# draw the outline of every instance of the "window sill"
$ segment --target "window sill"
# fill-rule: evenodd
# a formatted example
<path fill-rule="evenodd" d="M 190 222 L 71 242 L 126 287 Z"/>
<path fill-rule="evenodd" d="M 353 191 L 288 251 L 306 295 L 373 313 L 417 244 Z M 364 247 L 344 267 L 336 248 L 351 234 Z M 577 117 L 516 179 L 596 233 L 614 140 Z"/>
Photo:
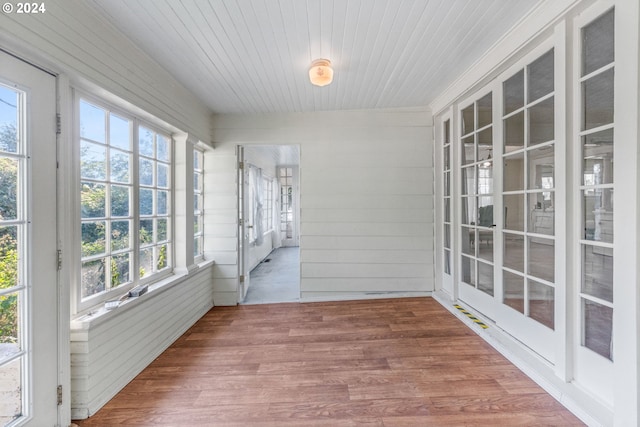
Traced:
<path fill-rule="evenodd" d="M 182 283 L 190 278 L 199 271 L 211 266 L 216 262 L 213 260 L 204 260 L 185 269 L 175 269 L 173 274 L 156 282 L 149 284 L 148 291 L 141 296 L 128 299 L 124 301 L 116 308 L 107 311 L 104 303 L 100 304 L 95 307 L 88 313 L 71 319 L 71 331 L 79 332 L 88 330 L 107 321 L 116 317 L 120 314 L 153 299 L 164 292 Z"/>

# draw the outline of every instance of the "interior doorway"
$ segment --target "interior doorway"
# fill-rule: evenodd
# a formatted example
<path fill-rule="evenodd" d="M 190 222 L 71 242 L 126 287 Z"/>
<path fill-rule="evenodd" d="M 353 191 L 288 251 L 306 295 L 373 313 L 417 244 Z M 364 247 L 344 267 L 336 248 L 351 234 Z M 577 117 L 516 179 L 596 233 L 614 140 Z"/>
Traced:
<path fill-rule="evenodd" d="M 239 216 L 240 220 L 239 241 L 239 282 L 238 303 L 251 304 L 299 301 L 300 285 L 299 227 L 300 223 L 299 206 L 300 195 L 299 176 L 300 149 L 298 145 L 245 145 L 238 148 L 239 165 L 238 174 Z"/>

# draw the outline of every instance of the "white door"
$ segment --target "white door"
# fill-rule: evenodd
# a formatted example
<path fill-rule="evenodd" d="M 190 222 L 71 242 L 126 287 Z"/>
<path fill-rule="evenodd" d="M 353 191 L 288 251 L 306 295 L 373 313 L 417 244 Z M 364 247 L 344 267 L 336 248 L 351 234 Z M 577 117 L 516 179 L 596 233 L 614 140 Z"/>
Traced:
<path fill-rule="evenodd" d="M 494 189 L 493 172 L 494 166 L 492 158 L 494 133 L 493 118 L 493 91 L 478 96 L 461 110 L 460 123 L 460 216 L 459 220 L 460 244 L 460 275 L 459 298 L 495 321 L 496 297 L 494 270 L 494 251 L 495 247 L 494 236 Z"/>
<path fill-rule="evenodd" d="M 238 145 L 237 150 L 238 167 L 237 171 L 238 193 L 238 263 L 239 273 L 238 302 L 242 302 L 246 296 L 249 287 L 250 273 L 249 251 L 250 245 L 250 231 L 252 226 L 250 216 L 251 209 L 249 205 L 250 199 L 249 194 L 249 167 L 245 167 L 244 154 L 244 147 Z"/>
<path fill-rule="evenodd" d="M 37 426 L 56 425 L 58 416 L 57 394 L 58 348 L 57 313 L 56 192 L 55 77 L 0 51 L 0 189 L 0 426 Z"/>
<path fill-rule="evenodd" d="M 558 239 L 555 225 L 557 212 L 564 208 L 564 202 L 556 198 L 557 187 L 555 111 L 554 73 L 555 53 L 551 42 L 539 46 L 519 63 L 506 72 L 492 85 L 463 106 L 460 113 L 461 150 L 460 157 L 460 253 L 460 278 L 459 297 L 550 362 L 556 363 L 555 329 L 557 259 L 563 255 L 557 253 Z"/>

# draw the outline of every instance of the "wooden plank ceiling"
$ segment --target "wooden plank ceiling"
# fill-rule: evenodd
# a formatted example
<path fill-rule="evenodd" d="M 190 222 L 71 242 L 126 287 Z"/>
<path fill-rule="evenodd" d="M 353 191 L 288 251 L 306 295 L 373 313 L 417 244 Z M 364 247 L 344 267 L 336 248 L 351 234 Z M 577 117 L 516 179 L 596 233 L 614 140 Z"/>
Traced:
<path fill-rule="evenodd" d="M 217 113 L 307 112 L 311 111 L 426 106 L 511 28 L 538 4 L 538 0 L 90 0 L 97 12 L 131 39 Z M 307 79 L 310 62 L 318 57 L 332 60 L 335 72 L 333 84 L 323 88 L 312 86 Z"/>

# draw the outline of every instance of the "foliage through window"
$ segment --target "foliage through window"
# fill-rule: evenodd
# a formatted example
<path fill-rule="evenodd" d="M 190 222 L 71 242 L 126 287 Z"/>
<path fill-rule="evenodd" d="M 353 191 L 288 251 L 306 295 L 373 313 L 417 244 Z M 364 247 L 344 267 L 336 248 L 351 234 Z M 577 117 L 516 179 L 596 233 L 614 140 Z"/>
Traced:
<path fill-rule="evenodd" d="M 171 264 L 170 238 L 171 210 L 171 138 L 139 123 L 137 119 L 84 100 L 79 100 L 80 203 L 81 223 L 81 301 L 102 294 L 124 285 L 137 283 L 141 279 L 169 269 Z"/>

